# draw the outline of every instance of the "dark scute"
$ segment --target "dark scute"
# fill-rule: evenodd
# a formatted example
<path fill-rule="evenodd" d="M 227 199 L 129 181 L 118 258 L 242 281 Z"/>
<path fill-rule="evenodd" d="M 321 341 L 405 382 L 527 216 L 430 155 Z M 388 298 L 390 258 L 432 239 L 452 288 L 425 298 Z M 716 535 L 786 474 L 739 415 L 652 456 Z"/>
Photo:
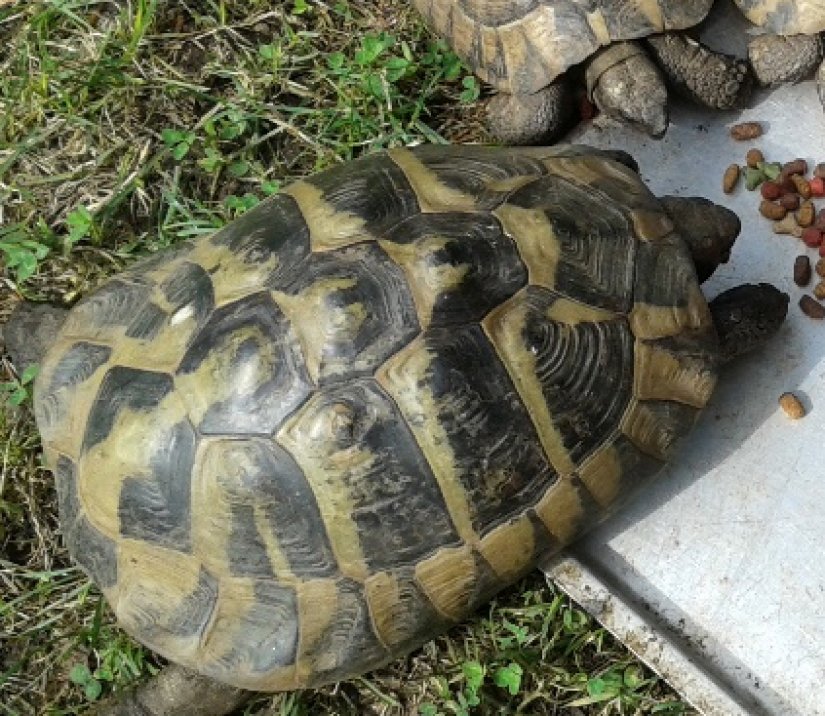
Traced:
<path fill-rule="evenodd" d="M 46 391 L 51 395 L 65 388 L 69 388 L 88 380 L 100 366 L 107 362 L 113 350 L 107 346 L 103 346 L 81 341 L 74 344 L 60 357 L 52 371 Z"/>
<path fill-rule="evenodd" d="M 352 518 L 356 523 L 363 553 L 371 571 L 379 571 L 403 564 L 412 564 L 444 545 L 459 543 L 443 497 L 431 469 L 393 402 L 373 379 L 362 379 L 322 390 L 316 396 L 316 414 L 326 410 L 346 412 L 350 419 L 349 425 L 340 431 L 335 441 L 318 442 L 316 449 L 329 451 L 324 457 L 333 466 L 343 462 L 341 479 L 348 491 L 353 508 Z M 369 460 L 343 460 L 354 449 L 367 451 L 372 454 Z"/>
<path fill-rule="evenodd" d="M 527 510 L 526 515 L 530 522 L 532 528 L 534 545 L 534 557 L 533 564 L 541 566 L 542 560 L 547 558 L 560 551 L 564 546 L 560 542 L 547 528 L 535 512 L 533 508 Z"/>
<path fill-rule="evenodd" d="M 228 544 L 228 559 L 230 574 L 234 577 L 254 577 L 274 579 L 274 575 L 266 547 L 255 523 L 254 508 L 250 505 L 233 504 L 230 508 L 230 532 Z"/>
<path fill-rule="evenodd" d="M 165 279 L 160 287 L 166 299 L 172 307 L 173 312 L 185 306 L 191 306 L 194 311 L 195 320 L 198 325 L 202 324 L 214 306 L 214 289 L 210 278 L 206 271 L 199 265 L 189 262 L 182 262 L 172 274 Z"/>
<path fill-rule="evenodd" d="M 211 356 L 220 355 L 233 361 L 227 379 L 231 385 L 237 376 L 238 385 L 229 398 L 213 402 L 210 395 L 210 406 L 198 428 L 202 434 L 269 435 L 308 395 L 312 387 L 296 337 L 287 318 L 267 293 L 258 293 L 217 309 L 184 356 L 178 371 L 183 374 L 195 372 L 204 360 Z M 234 347 L 236 332 L 246 332 L 251 328 L 257 329 L 255 339 L 247 338 Z M 268 360 L 267 353 L 275 357 Z"/>
<path fill-rule="evenodd" d="M 109 281 L 87 298 L 83 300 L 74 307 L 70 319 L 73 325 L 78 325 L 89 335 L 93 335 L 97 329 L 111 330 L 115 326 L 128 326 L 134 319 L 138 311 L 148 302 L 151 291 L 150 287 L 137 281 L 114 279 Z"/>
<path fill-rule="evenodd" d="M 357 215 L 365 221 L 367 230 L 377 237 L 403 219 L 420 211 L 415 193 L 401 170 L 384 152 L 363 157 L 353 162 L 338 166 L 309 178 L 308 182 L 322 191 L 324 200 L 338 211 Z"/>
<path fill-rule="evenodd" d="M 299 262 L 309 254 L 310 248 L 308 228 L 295 199 L 286 194 L 280 194 L 262 202 L 233 221 L 212 237 L 209 241 L 215 245 L 228 247 L 238 261 L 250 265 L 260 264 L 277 255 L 278 263 L 270 279 L 273 284 L 292 275 Z"/>
<path fill-rule="evenodd" d="M 77 490 L 77 470 L 75 464 L 67 456 L 59 455 L 54 472 L 61 529 L 64 534 L 71 532 L 80 512 L 80 507 Z"/>
<path fill-rule="evenodd" d="M 319 578 L 337 575 L 337 565 L 315 497 L 302 471 L 290 454 L 274 441 L 248 440 L 235 447 L 245 451 L 245 464 L 250 465 L 243 473 L 240 483 L 219 477 L 219 482 L 235 508 L 247 504 L 260 504 L 269 526 L 293 573 L 299 578 Z M 239 534 L 238 551 L 244 548 Z M 251 508 L 247 519 L 251 520 Z"/>
<path fill-rule="evenodd" d="M 90 412 L 84 437 L 82 450 L 85 452 L 108 437 L 119 413 L 124 410 L 149 412 L 156 408 L 163 399 L 173 388 L 172 378 L 168 374 L 144 371 L 120 366 L 113 368 L 106 374 Z"/>
<path fill-rule="evenodd" d="M 219 589 L 218 580 L 202 567 L 199 574 L 198 582 L 193 591 L 184 598 L 181 603 L 174 607 L 168 615 L 165 621 L 165 627 L 172 634 L 179 637 L 194 637 L 202 634 L 209 623 L 217 602 Z"/>
<path fill-rule="evenodd" d="M 515 23 L 544 4 L 546 0 L 522 0 L 518 2 L 499 3 L 481 2 L 474 0 L 457 0 L 458 4 L 466 15 L 475 20 L 480 24 L 493 27 Z"/>
<path fill-rule="evenodd" d="M 573 462 L 578 464 L 610 437 L 620 420 L 631 398 L 634 364 L 634 338 L 624 317 L 612 321 L 582 322 L 573 325 L 548 320 L 545 315 L 558 298 L 552 291 L 531 286 L 527 291 L 525 328 L 521 337 L 526 349 L 534 355 L 536 375 L 553 421 Z"/>
<path fill-rule="evenodd" d="M 480 320 L 489 311 L 517 292 L 527 281 L 527 271 L 512 240 L 504 234 L 501 225 L 491 214 L 453 213 L 424 214 L 408 219 L 386 235 L 388 240 L 402 244 L 413 244 L 433 239 L 442 239 L 446 241 L 442 248 L 424 253 L 423 245 L 418 252 L 419 261 L 427 272 L 436 272 L 441 268 L 463 267 L 466 272 L 458 287 L 438 293 L 433 308 L 431 326 L 462 324 Z"/>
<path fill-rule="evenodd" d="M 118 513 L 122 536 L 151 542 L 180 552 L 189 552 L 191 548 L 191 503 L 190 499 L 192 470 L 196 444 L 195 432 L 186 421 L 173 426 L 162 440 L 156 439 L 154 443 L 155 451 L 149 462 L 152 472 L 147 476 L 124 478 L 119 499 Z"/>
<path fill-rule="evenodd" d="M 316 330 L 325 333 L 321 354 L 319 383 L 370 374 L 389 357 L 405 345 L 420 329 L 414 303 L 403 272 L 376 243 L 369 243 L 346 247 L 333 251 L 313 254 L 301 267 L 300 272 L 281 288 L 287 294 L 296 295 L 309 291 L 316 284 L 335 279 L 353 281 L 356 285 L 321 292 L 324 297 L 316 318 Z M 345 318 L 348 307 L 361 304 L 366 314 L 354 334 Z"/>
<path fill-rule="evenodd" d="M 7 354 L 20 374 L 29 366 L 42 362 L 67 316 L 67 310 L 61 307 L 24 301 L 16 306 L 8 317 L 5 324 L 0 324 L 0 354 Z"/>
<path fill-rule="evenodd" d="M 373 628 L 363 587 L 352 580 L 342 579 L 337 582 L 337 602 L 334 617 L 310 654 L 304 655 L 311 662 L 315 657 L 316 653 L 324 656 L 324 663 L 333 655 L 335 664 L 330 668 L 318 670 L 314 676 L 314 684 L 324 684 L 351 677 L 378 666 L 386 661 L 389 655 L 378 639 Z"/>
<path fill-rule="evenodd" d="M 698 280 L 695 267 L 691 259 L 686 245 L 680 240 L 671 238 L 666 241 L 654 242 L 643 242 L 639 244 L 637 256 L 635 293 L 637 302 L 662 307 L 686 307 L 692 291 L 697 285 Z"/>
<path fill-rule="evenodd" d="M 148 302 L 139 309 L 133 321 L 130 323 L 125 335 L 130 338 L 142 340 L 150 340 L 155 338 L 165 324 L 168 317 L 167 313 L 156 304 L 152 302 Z"/>
<path fill-rule="evenodd" d="M 482 535 L 534 504 L 557 479 L 557 475 L 547 460 L 533 424 L 506 370 L 477 325 L 460 328 L 437 328 L 425 332 L 426 345 L 433 357 L 424 387 L 432 391 L 439 410 L 438 417 L 449 441 L 449 447 L 455 457 L 456 474 L 467 494 L 474 528 Z"/>
<path fill-rule="evenodd" d="M 299 636 L 298 605 L 294 589 L 269 580 L 262 580 L 255 583 L 254 589 L 255 601 L 244 615 L 238 618 L 240 622 L 234 635 L 235 646 L 221 658 L 225 665 L 220 670 L 225 673 L 231 671 L 234 664 L 248 664 L 254 672 L 263 673 L 294 664 L 297 652 Z"/>
<path fill-rule="evenodd" d="M 567 296 L 596 307 L 618 312 L 627 312 L 632 306 L 635 256 L 637 244 L 632 225 L 613 199 L 593 188 L 584 189 L 556 176 L 549 176 L 538 179 L 514 192 L 507 202 L 523 208 L 542 210 L 550 222 L 561 248 L 555 288 Z"/>
<path fill-rule="evenodd" d="M 99 531 L 89 522 L 84 515 L 76 520 L 73 528 L 64 535 L 71 556 L 84 570 L 97 585 L 104 589 L 112 587 L 117 583 L 117 550 L 115 542 Z"/>

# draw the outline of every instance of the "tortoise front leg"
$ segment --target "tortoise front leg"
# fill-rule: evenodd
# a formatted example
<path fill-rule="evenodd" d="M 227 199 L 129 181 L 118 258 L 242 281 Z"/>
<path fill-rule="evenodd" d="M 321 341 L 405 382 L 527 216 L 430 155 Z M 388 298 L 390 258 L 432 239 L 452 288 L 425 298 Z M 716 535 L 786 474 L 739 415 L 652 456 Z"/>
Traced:
<path fill-rule="evenodd" d="M 225 716 L 244 704 L 253 696 L 254 692 L 239 689 L 200 675 L 176 665 L 170 665 L 163 669 L 155 676 L 136 687 L 103 702 L 90 711 L 91 716 Z"/>

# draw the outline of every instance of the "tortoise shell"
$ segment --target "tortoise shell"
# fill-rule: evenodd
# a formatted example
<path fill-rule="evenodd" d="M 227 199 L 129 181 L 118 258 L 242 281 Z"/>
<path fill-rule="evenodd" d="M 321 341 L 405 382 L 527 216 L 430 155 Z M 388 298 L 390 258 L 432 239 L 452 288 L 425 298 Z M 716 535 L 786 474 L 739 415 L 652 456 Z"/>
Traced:
<path fill-rule="evenodd" d="M 62 529 L 71 554 L 100 586 L 124 628 L 158 653 L 217 679 L 249 689 L 280 690 L 324 684 L 377 667 L 445 630 L 590 526 L 642 479 L 658 472 L 709 397 L 715 383 L 716 334 L 685 245 L 635 171 L 604 152 L 581 147 L 513 148 L 423 146 L 374 154 L 293 184 L 213 235 L 158 254 L 114 278 L 73 309 L 44 362 L 36 386 L 36 414 L 50 468 L 55 472 Z"/>
<path fill-rule="evenodd" d="M 751 22 L 775 34 L 787 35 L 798 34 L 813 34 L 825 30 L 825 4 L 820 0 L 734 0 L 736 4 Z"/>
<path fill-rule="evenodd" d="M 435 32 L 446 38 L 456 52 L 479 77 L 501 90 L 519 94 L 529 94 L 539 91 L 572 66 L 584 61 L 600 48 L 614 41 L 638 38 L 662 31 L 684 29 L 703 21 L 714 0 L 626 0 L 620 3 L 613 0 L 522 0 L 518 2 L 502 2 L 498 0 L 413 0 L 413 5 L 418 9 Z"/>

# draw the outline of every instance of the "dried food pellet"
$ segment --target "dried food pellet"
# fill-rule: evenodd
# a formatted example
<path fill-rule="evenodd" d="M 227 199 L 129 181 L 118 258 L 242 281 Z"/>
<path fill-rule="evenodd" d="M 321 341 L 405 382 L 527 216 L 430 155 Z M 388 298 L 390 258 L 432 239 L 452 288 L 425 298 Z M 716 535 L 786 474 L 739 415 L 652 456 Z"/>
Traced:
<path fill-rule="evenodd" d="M 795 193 L 797 189 L 796 185 L 792 179 L 792 177 L 780 177 L 777 182 L 779 185 L 783 193 Z"/>
<path fill-rule="evenodd" d="M 794 211 L 799 208 L 800 202 L 800 197 L 796 194 L 792 194 L 788 193 L 781 196 L 779 200 L 780 205 L 784 207 L 788 211 Z"/>
<path fill-rule="evenodd" d="M 803 175 L 807 173 L 808 169 L 808 165 L 805 159 L 798 158 L 782 165 L 781 174 L 782 176 Z"/>
<path fill-rule="evenodd" d="M 799 308 L 809 317 L 816 320 L 821 320 L 825 319 L 825 306 L 814 299 L 812 296 L 805 294 L 799 299 Z"/>
<path fill-rule="evenodd" d="M 825 258 L 821 258 L 816 262 L 814 269 L 817 275 L 821 277 L 825 278 Z"/>
<path fill-rule="evenodd" d="M 822 230 L 825 230 L 825 209 L 821 209 L 816 216 L 815 220 L 813 225 Z"/>
<path fill-rule="evenodd" d="M 803 230 L 798 224 L 793 214 L 789 213 L 782 219 L 778 221 L 774 221 L 772 227 L 774 233 L 779 234 L 792 235 L 796 237 L 801 237 Z"/>
<path fill-rule="evenodd" d="M 760 122 L 745 122 L 734 125 L 730 128 L 730 134 L 733 139 L 738 140 L 745 140 L 754 139 L 762 135 L 763 131 Z"/>
<path fill-rule="evenodd" d="M 733 192 L 739 180 L 740 174 L 740 168 L 738 164 L 731 164 L 726 170 L 723 176 L 722 187 L 724 193 L 729 194 Z"/>
<path fill-rule="evenodd" d="M 786 392 L 781 395 L 779 399 L 779 404 L 788 417 L 795 420 L 804 417 L 806 413 L 805 409 L 800 400 L 792 392 Z"/>
<path fill-rule="evenodd" d="M 797 193 L 804 199 L 809 199 L 812 194 L 811 188 L 809 182 L 802 176 L 795 174 L 790 177 L 796 188 Z"/>
<path fill-rule="evenodd" d="M 824 242 L 819 246 L 818 253 L 820 257 L 825 257 L 825 242 Z"/>
<path fill-rule="evenodd" d="M 819 281 L 813 290 L 813 294 L 817 299 L 821 301 L 821 300 L 825 299 L 825 281 Z"/>
<path fill-rule="evenodd" d="M 747 152 L 746 157 L 746 163 L 748 167 L 753 168 L 757 168 L 757 165 L 764 162 L 764 156 L 760 149 L 752 148 Z"/>
<path fill-rule="evenodd" d="M 818 248 L 822 242 L 823 232 L 815 227 L 808 227 L 803 230 L 801 237 L 803 242 L 810 248 Z"/>
<path fill-rule="evenodd" d="M 759 210 L 762 215 L 768 219 L 777 220 L 784 218 L 787 212 L 785 208 L 778 204 L 768 200 L 764 200 L 760 203 Z"/>
<path fill-rule="evenodd" d="M 813 171 L 814 177 L 825 178 L 825 163 L 818 163 L 815 167 Z"/>
<path fill-rule="evenodd" d="M 811 201 L 807 200 L 801 203 L 799 209 L 796 213 L 796 219 L 798 224 L 803 227 L 810 227 L 814 222 L 816 215 L 816 210 L 814 205 Z"/>
<path fill-rule="evenodd" d="M 760 191 L 763 198 L 767 200 L 775 200 L 782 196 L 783 192 L 779 184 L 774 181 L 766 181 L 761 184 Z"/>
<path fill-rule="evenodd" d="M 812 273 L 810 260 L 807 255 L 798 255 L 794 261 L 793 274 L 793 280 L 800 287 L 806 286 L 810 283 Z"/>
<path fill-rule="evenodd" d="M 825 178 L 821 177 L 813 177 L 809 182 L 812 197 L 813 196 L 820 197 L 825 196 Z"/>

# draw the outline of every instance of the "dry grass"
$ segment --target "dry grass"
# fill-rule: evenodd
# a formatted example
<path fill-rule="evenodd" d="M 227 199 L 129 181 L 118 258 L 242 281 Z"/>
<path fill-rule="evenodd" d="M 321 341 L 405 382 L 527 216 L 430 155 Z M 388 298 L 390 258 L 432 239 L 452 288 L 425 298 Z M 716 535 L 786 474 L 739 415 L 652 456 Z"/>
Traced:
<path fill-rule="evenodd" d="M 54 0 L 0 4 L 0 322 L 22 296 L 70 304 L 136 256 L 161 249 L 181 238 L 208 233 L 292 179 L 377 148 L 422 141 L 477 141 L 485 139 L 474 100 L 479 88 L 442 44 L 432 39 L 401 0 L 340 1 L 202 0 L 191 2 Z M 324 690 L 257 701 L 246 712 L 282 714 L 642 713 L 687 714 L 683 705 L 579 609 L 536 576 L 508 591 L 485 613 L 380 672 Z M 0 714 L 80 714 L 95 698 L 148 675 L 162 663 L 118 630 L 98 591 L 69 563 L 59 539 L 52 479 L 40 465 L 38 439 L 25 400 L 22 408 L 0 408 Z M 21 377 L 7 359 L 0 359 L 0 382 L 14 383 Z"/>

